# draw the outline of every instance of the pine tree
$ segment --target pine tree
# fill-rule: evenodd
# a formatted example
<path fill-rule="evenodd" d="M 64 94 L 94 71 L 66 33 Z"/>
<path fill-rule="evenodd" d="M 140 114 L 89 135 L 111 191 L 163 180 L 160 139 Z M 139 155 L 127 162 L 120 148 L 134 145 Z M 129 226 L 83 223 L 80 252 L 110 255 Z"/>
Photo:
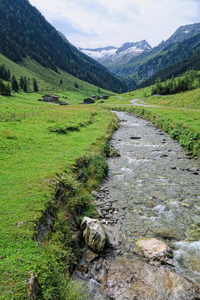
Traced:
<path fill-rule="evenodd" d="M 39 90 L 37 82 L 35 78 L 33 78 L 33 86 L 34 92 L 38 92 Z"/>
<path fill-rule="evenodd" d="M 14 75 L 13 74 L 11 82 L 12 86 L 12 91 L 14 92 L 18 92 L 19 90 L 19 86 L 17 81 Z"/>
<path fill-rule="evenodd" d="M 26 77 L 24 77 L 24 85 L 23 90 L 24 92 L 28 92 L 28 82 Z"/>
<path fill-rule="evenodd" d="M 20 77 L 20 80 L 19 85 L 21 90 L 24 90 L 24 78 L 22 77 Z"/>
<path fill-rule="evenodd" d="M 0 93 L 5 96 L 7 96 L 11 95 L 11 87 L 9 83 L 7 84 L 5 84 L 0 78 Z"/>

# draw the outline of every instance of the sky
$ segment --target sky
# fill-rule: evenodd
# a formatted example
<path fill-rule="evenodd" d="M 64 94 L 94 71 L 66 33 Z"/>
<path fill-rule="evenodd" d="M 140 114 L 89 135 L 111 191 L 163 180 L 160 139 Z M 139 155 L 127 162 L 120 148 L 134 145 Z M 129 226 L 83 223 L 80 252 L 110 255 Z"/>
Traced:
<path fill-rule="evenodd" d="M 163 40 L 167 39 L 181 26 L 200 22 L 200 0 L 29 0 L 30 3 L 37 8 L 48 21 L 58 30 L 64 34 L 69 41 L 77 47 L 88 48 L 94 48 L 110 46 L 120 47 L 124 42 L 138 42 L 144 39 L 153 47 L 157 45 Z"/>

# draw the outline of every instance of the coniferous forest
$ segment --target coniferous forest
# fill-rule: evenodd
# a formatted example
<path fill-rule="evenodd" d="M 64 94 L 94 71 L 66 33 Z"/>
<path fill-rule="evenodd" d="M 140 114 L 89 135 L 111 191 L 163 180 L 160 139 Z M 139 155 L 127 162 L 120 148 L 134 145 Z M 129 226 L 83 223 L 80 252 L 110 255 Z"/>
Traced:
<path fill-rule="evenodd" d="M 192 70 L 187 72 L 182 76 L 176 78 L 175 79 L 173 75 L 172 78 L 165 81 L 166 82 L 161 82 L 161 79 L 158 77 L 156 81 L 155 85 L 152 86 L 152 95 L 157 94 L 165 95 L 169 94 L 173 94 L 182 92 L 195 89 L 199 87 L 199 83 L 200 75 L 197 70 Z"/>
<path fill-rule="evenodd" d="M 10 69 L 7 69 L 4 64 L 0 66 L 0 94 L 6 96 L 11 95 L 11 92 L 19 92 L 20 90 L 26 92 L 35 91 L 33 92 L 38 92 L 39 90 L 38 84 L 35 78 L 34 78 L 31 80 L 25 76 L 21 76 L 18 82 L 15 76 L 11 74 L 11 73 Z"/>
<path fill-rule="evenodd" d="M 98 63 L 82 53 L 75 47 L 61 37 L 57 30 L 45 20 L 45 19 L 35 7 L 31 6 L 28 0 L 0 0 L 0 52 L 13 61 L 18 62 L 28 55 L 43 66 L 58 72 L 58 68 L 60 68 L 74 76 L 80 79 L 109 90 L 117 92 L 122 92 L 126 91 L 126 86 L 118 79 Z"/>

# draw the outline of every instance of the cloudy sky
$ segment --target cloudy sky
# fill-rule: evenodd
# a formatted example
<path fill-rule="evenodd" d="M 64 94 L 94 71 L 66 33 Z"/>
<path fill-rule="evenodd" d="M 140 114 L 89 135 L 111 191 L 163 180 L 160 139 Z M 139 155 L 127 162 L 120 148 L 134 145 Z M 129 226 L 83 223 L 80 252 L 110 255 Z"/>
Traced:
<path fill-rule="evenodd" d="M 179 26 L 200 22 L 200 0 L 29 0 L 30 3 L 37 8 L 54 27 L 65 35 L 69 41 L 77 47 L 90 48 L 109 46 L 120 46 L 126 42 L 136 42 L 145 39 L 152 46 L 158 45 L 161 41 L 169 38 Z"/>

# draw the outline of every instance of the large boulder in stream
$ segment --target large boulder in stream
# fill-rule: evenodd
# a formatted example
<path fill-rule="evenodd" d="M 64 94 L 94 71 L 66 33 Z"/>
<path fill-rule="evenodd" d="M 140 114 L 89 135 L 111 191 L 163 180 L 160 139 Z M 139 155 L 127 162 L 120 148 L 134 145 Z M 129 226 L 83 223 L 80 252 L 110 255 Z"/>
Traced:
<path fill-rule="evenodd" d="M 87 245 L 96 253 L 99 253 L 103 251 L 105 245 L 106 239 L 106 235 L 104 227 L 101 225 L 100 221 L 96 219 L 93 219 L 86 217 L 85 216 L 81 224 L 81 228 L 83 232 L 83 236 Z"/>
<path fill-rule="evenodd" d="M 170 248 L 163 242 L 154 238 L 149 238 L 151 239 L 143 239 L 136 242 L 136 243 L 141 249 L 145 257 L 151 260 L 154 260 L 171 264 L 171 259 L 173 256 L 173 252 L 171 248 Z"/>
<path fill-rule="evenodd" d="M 200 291 L 199 287 L 181 275 L 164 269 L 160 267 L 156 267 L 140 261 L 128 259 L 121 257 L 115 257 L 117 258 L 111 261 L 107 260 L 102 260 L 101 264 L 101 268 L 96 266 L 94 271 L 95 277 L 94 279 L 103 286 L 107 297 L 101 299 L 126 300 L 132 299 L 135 300 L 194 300 L 200 299 Z"/>

